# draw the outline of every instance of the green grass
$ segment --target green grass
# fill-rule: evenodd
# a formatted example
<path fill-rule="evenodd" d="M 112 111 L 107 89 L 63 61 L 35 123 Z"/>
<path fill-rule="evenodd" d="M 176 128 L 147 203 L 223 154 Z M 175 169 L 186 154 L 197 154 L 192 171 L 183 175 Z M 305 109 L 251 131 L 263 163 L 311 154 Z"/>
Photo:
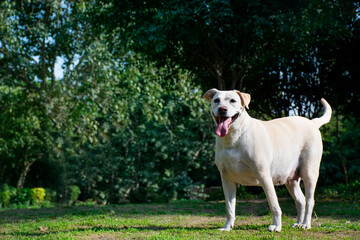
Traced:
<path fill-rule="evenodd" d="M 229 232 L 221 232 L 217 229 L 222 227 L 226 219 L 224 202 L 182 201 L 175 201 L 168 204 L 136 204 L 97 206 L 58 207 L 43 209 L 28 209 L 6 210 L 0 211 L 0 239 L 136 239 L 320 239 L 360 239 L 360 209 L 351 202 L 317 202 L 314 209 L 313 228 L 307 231 L 290 227 L 295 221 L 296 210 L 292 200 L 282 200 L 280 204 L 283 212 L 283 228 L 281 233 L 271 233 L 266 230 L 272 219 L 266 201 L 241 202 L 237 204 L 237 218 L 234 229 Z"/>

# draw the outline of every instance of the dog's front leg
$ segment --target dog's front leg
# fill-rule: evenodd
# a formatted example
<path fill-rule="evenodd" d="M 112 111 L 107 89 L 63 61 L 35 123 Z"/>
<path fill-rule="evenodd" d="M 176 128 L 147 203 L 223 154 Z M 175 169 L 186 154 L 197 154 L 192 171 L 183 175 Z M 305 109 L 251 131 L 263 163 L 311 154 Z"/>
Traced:
<path fill-rule="evenodd" d="M 281 218 L 282 213 L 279 205 L 278 200 L 273 182 L 271 177 L 269 173 L 267 173 L 263 174 L 259 173 L 259 179 L 262 186 L 264 190 L 271 212 L 273 216 L 273 224 L 269 226 L 268 230 L 272 232 L 274 231 L 276 232 L 280 232 L 282 227 Z"/>
<path fill-rule="evenodd" d="M 224 227 L 218 230 L 225 231 L 229 231 L 234 227 L 235 215 L 236 195 L 236 183 L 227 180 L 222 177 L 222 184 L 225 197 L 227 216 L 227 220 Z"/>

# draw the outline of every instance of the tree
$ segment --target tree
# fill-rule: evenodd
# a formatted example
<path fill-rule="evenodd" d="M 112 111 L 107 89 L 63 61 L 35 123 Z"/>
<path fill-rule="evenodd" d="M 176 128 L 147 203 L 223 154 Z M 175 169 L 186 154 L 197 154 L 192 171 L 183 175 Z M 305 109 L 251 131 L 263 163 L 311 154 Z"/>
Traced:
<path fill-rule="evenodd" d="M 47 155 L 48 147 L 52 146 L 51 130 L 52 124 L 49 119 L 45 118 L 42 113 L 44 110 L 44 105 L 38 105 L 37 99 L 33 95 L 28 96 L 26 91 L 18 87 L 12 88 L 5 86 L 0 86 L 0 108 L 1 112 L 0 119 L 0 153 L 2 182 L 6 182 L 10 180 L 15 180 L 18 188 L 22 188 L 30 168 L 33 163 Z M 14 177 L 14 171 L 21 173 Z"/>
<path fill-rule="evenodd" d="M 204 141 L 212 136 L 212 131 L 207 131 L 213 126 L 207 111 L 203 111 L 206 104 L 197 90 L 197 86 L 192 84 L 192 75 L 181 69 L 159 68 L 132 53 L 128 53 L 121 59 L 127 59 L 123 69 L 113 74 L 112 78 L 107 80 L 117 82 L 113 87 L 117 101 L 127 103 L 123 113 L 127 117 L 120 124 L 115 120 L 119 117 L 110 111 L 103 117 L 98 118 L 99 126 L 98 140 L 96 144 L 86 143 L 78 149 L 73 148 L 74 143 L 67 139 L 65 154 L 69 164 L 68 171 L 69 184 L 75 184 L 81 186 L 82 192 L 82 199 L 90 198 L 102 203 L 107 203 L 157 201 L 165 201 L 176 198 L 186 198 L 191 186 L 198 186 L 216 180 L 218 176 L 216 169 L 212 166 L 213 148 L 213 141 Z M 208 175 L 203 173 L 211 171 L 215 173 Z"/>
<path fill-rule="evenodd" d="M 55 65 L 59 57 L 65 52 L 71 39 L 65 40 L 69 29 L 69 5 L 62 5 L 62 1 L 44 2 L 16 1 L 18 2 L 1 1 L 0 28 L 1 33 L 0 46 L 0 79 L 4 92 L 3 100 L 7 99 L 2 107 L 4 112 L 1 124 L 4 128 L 1 133 L 4 142 L 10 145 L 4 147 L 9 151 L 14 151 L 13 155 L 6 151 L 1 153 L 9 156 L 8 160 L 12 159 L 12 166 L 20 169 L 17 184 L 17 188 L 22 188 L 31 165 L 45 154 L 48 148 L 53 147 L 50 130 L 54 125 L 55 117 L 53 116 L 55 112 L 52 99 L 56 90 Z"/>
<path fill-rule="evenodd" d="M 210 86 L 217 85 L 219 89 L 232 88 L 242 89 L 244 79 L 248 77 L 248 72 L 259 62 L 265 49 L 270 49 L 284 44 L 284 35 L 281 24 L 293 20 L 292 13 L 299 7 L 292 2 L 286 1 L 273 2 L 265 4 L 260 1 L 195 1 L 155 1 L 151 2 L 135 1 L 128 2 L 124 1 L 99 1 L 99 7 L 96 12 L 99 17 L 94 21 L 101 24 L 101 28 L 119 35 L 120 37 L 129 41 L 131 46 L 137 51 L 143 52 L 151 59 L 163 64 L 169 61 L 174 64 L 179 64 L 183 67 L 197 73 L 200 77 L 207 77 L 211 74 L 211 80 L 206 80 L 205 85 Z M 204 70 L 208 73 L 204 75 Z"/>
<path fill-rule="evenodd" d="M 344 93 L 333 92 L 332 86 L 340 80 L 329 77 L 335 66 L 328 67 L 330 62 L 336 63 L 340 55 L 328 56 L 347 41 L 355 50 L 359 35 L 357 26 L 359 21 L 357 14 L 360 5 L 351 1 L 274 1 L 270 2 L 258 1 L 221 1 L 217 0 L 205 1 L 125 1 L 99 0 L 93 14 L 95 28 L 109 33 L 112 40 L 116 36 L 120 44 L 125 44 L 161 65 L 168 64 L 178 65 L 193 72 L 198 76 L 197 81 L 206 89 L 216 86 L 221 89 L 238 89 L 242 91 L 250 91 L 255 97 L 255 111 L 265 113 L 273 117 L 287 115 L 291 113 L 311 117 L 318 114 L 321 109 L 319 97 L 331 98 L 335 94 L 340 99 Z M 347 67 L 343 66 L 341 73 L 349 76 L 349 85 L 352 84 L 357 75 Z M 346 89 L 351 96 L 358 95 L 355 89 Z M 356 56 L 352 56 L 350 62 L 356 62 Z M 336 105 L 343 105 L 337 100 Z M 118 47 L 115 43 L 113 50 Z"/>
<path fill-rule="evenodd" d="M 62 143 L 69 136 L 80 139 L 79 144 L 86 141 L 95 142 L 98 131 L 98 116 L 108 111 L 108 102 L 112 97 L 111 82 L 107 82 L 105 74 L 110 74 L 122 66 L 116 65 L 104 46 L 101 42 L 100 36 L 93 36 L 88 24 L 84 20 L 85 4 L 72 1 L 2 1 L 0 12 L 0 83 L 4 88 L 3 99 L 11 100 L 3 104 L 4 115 L 1 123 L 4 128 L 2 135 L 3 141 L 9 143 L 9 132 L 15 133 L 13 142 L 22 142 L 19 146 L 24 148 L 15 150 L 20 152 L 17 156 L 11 155 L 9 151 L 2 152 L 15 168 L 22 168 L 19 172 L 17 184 L 19 188 L 23 187 L 26 175 L 30 171 L 30 166 L 49 150 L 61 152 Z M 55 69 L 57 65 L 62 68 L 63 76 L 55 76 Z M 14 118 L 18 121 L 8 121 Z M 37 121 L 32 122 L 31 118 Z"/>

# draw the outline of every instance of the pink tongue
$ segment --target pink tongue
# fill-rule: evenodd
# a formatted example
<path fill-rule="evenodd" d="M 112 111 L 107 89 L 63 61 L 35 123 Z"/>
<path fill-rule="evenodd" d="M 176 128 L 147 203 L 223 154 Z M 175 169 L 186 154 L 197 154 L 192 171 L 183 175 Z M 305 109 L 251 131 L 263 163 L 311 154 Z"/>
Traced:
<path fill-rule="evenodd" d="M 220 122 L 217 127 L 216 130 L 216 134 L 221 137 L 225 137 L 227 135 L 230 123 L 231 123 L 231 118 L 229 117 L 220 117 Z"/>

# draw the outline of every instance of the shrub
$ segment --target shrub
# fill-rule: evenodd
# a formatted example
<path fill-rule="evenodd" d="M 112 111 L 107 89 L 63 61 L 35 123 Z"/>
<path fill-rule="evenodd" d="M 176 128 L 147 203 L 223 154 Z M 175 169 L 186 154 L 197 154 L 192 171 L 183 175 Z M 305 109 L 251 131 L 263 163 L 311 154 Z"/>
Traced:
<path fill-rule="evenodd" d="M 12 187 L 7 185 L 8 184 L 2 184 L 0 188 L 0 202 L 1 202 L 0 206 L 2 205 L 4 207 L 9 207 L 11 203 L 11 198 L 16 195 L 16 189 Z"/>
<path fill-rule="evenodd" d="M 11 195 L 10 191 L 2 191 L 1 194 L 1 202 L 4 208 L 5 207 L 9 207 L 10 203 Z"/>
<path fill-rule="evenodd" d="M 55 199 L 57 195 L 56 191 L 55 191 L 51 189 L 46 188 L 45 191 L 45 201 L 49 202 L 53 202 L 57 199 Z"/>
<path fill-rule="evenodd" d="M 43 188 L 33 188 L 30 190 L 31 200 L 34 205 L 41 205 L 43 203 L 45 196 L 45 189 Z"/>
<path fill-rule="evenodd" d="M 340 195 L 342 199 L 346 199 L 355 201 L 359 201 L 360 197 L 360 181 L 356 180 L 352 182 L 347 186 L 345 185 L 340 185 L 339 189 Z"/>
<path fill-rule="evenodd" d="M 356 180 L 347 185 L 341 184 L 332 185 L 334 186 L 324 188 L 324 187 L 319 189 L 319 197 L 322 199 L 335 199 L 339 198 L 344 200 L 348 200 L 360 202 L 360 181 Z"/>
<path fill-rule="evenodd" d="M 194 184 L 185 188 L 186 194 L 187 197 L 192 200 L 197 199 L 205 199 L 209 197 L 209 195 L 204 192 L 204 188 L 205 188 L 204 184 Z"/>
<path fill-rule="evenodd" d="M 30 190 L 29 188 L 21 188 L 23 189 L 18 189 L 17 188 L 16 193 L 13 197 L 12 195 L 11 203 L 18 205 L 19 205 L 19 207 L 25 206 L 24 207 L 30 206 L 31 199 L 31 195 Z"/>
<path fill-rule="evenodd" d="M 13 209 L 22 208 L 28 208 L 34 205 L 44 207 L 50 207 L 55 200 L 56 192 L 50 189 L 38 188 L 33 188 L 31 189 L 27 188 L 17 189 L 6 184 L 2 184 L 0 187 L 0 208 L 4 207 Z"/>
<path fill-rule="evenodd" d="M 68 186 L 67 191 L 67 203 L 70 205 L 74 205 L 75 203 L 78 199 L 81 193 L 81 191 L 79 187 L 75 185 L 70 185 L 72 186 Z"/>

